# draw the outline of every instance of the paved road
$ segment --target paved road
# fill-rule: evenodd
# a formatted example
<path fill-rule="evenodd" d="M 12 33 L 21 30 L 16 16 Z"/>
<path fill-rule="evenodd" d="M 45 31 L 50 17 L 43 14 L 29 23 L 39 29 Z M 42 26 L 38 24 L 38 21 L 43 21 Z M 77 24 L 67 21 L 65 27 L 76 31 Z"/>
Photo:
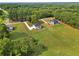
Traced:
<path fill-rule="evenodd" d="M 41 21 L 43 21 L 43 22 L 48 24 L 49 23 L 44 20 L 42 18 Z"/>
<path fill-rule="evenodd" d="M 7 23 L 11 25 L 14 24 L 18 24 L 23 22 L 15 22 L 13 23 Z"/>
<path fill-rule="evenodd" d="M 33 29 L 33 27 L 31 27 L 26 23 L 28 22 L 24 22 L 24 23 L 30 31 L 31 30 Z"/>
<path fill-rule="evenodd" d="M 27 23 L 28 22 L 15 22 L 13 23 L 8 23 L 8 25 L 19 24 L 20 23 L 24 23 L 29 30 L 32 30 L 33 28 L 34 27 L 30 27 Z"/>

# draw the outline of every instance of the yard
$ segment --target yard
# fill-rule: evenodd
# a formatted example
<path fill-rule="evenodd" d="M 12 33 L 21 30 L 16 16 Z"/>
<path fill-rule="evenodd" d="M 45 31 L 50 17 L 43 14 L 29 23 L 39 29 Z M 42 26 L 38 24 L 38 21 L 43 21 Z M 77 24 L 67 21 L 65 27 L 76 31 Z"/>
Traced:
<path fill-rule="evenodd" d="M 16 27 L 16 31 L 15 29 L 11 34 L 11 39 L 18 39 L 22 38 L 27 37 L 27 34 L 32 37 L 38 40 L 41 40 L 39 41 L 47 47 L 47 50 L 45 51 L 41 54 L 39 55 L 50 56 L 54 56 L 69 55 L 79 55 L 79 30 L 77 30 L 71 27 L 64 27 L 66 26 L 62 24 L 58 24 L 49 28 L 47 27 L 49 26 L 44 26 L 44 28 L 40 30 L 35 30 L 29 31 L 28 28 L 27 29 L 24 23 L 20 23 L 12 25 Z M 44 23 L 43 25 L 45 25 Z"/>

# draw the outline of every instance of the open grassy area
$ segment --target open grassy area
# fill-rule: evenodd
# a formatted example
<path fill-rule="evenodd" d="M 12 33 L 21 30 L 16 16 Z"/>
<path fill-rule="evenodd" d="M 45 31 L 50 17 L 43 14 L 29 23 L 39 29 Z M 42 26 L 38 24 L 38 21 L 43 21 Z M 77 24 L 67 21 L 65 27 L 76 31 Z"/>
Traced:
<path fill-rule="evenodd" d="M 17 39 L 24 39 L 26 36 L 27 35 L 25 25 L 24 23 L 19 23 L 17 24 L 12 24 L 15 28 L 15 30 L 11 32 L 10 40 L 11 39 L 15 40 L 14 39 L 16 40 Z"/>
<path fill-rule="evenodd" d="M 70 27 L 66 27 L 62 24 L 56 25 L 53 27 L 53 26 L 50 28 L 46 27 L 40 30 L 31 30 L 33 31 L 28 30 L 26 26 L 22 23 L 17 24 L 14 25 L 12 25 L 16 27 L 16 31 L 15 29 L 11 34 L 12 35 L 11 38 L 14 39 L 18 39 L 22 38 L 27 37 L 26 33 L 34 38 L 38 40 L 42 43 L 47 47 L 47 50 L 45 51 L 41 54 L 39 55 L 50 56 L 54 56 L 69 55 L 79 55 L 79 30 L 74 29 Z"/>

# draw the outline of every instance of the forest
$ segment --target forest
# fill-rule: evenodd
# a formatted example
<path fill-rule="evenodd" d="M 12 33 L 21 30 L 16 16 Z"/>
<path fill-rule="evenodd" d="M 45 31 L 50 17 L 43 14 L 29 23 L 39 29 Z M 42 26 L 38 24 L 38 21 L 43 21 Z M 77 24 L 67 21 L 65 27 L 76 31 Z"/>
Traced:
<path fill-rule="evenodd" d="M 47 47 L 40 42 L 40 40 L 37 40 L 39 39 L 31 36 L 32 33 L 28 34 L 28 32 L 27 31 L 23 31 L 22 27 L 21 29 L 20 27 L 20 23 L 18 28 L 17 25 L 15 25 L 18 29 L 12 32 L 8 32 L 6 29 L 6 27 L 4 23 L 5 17 L 9 18 L 11 21 L 15 22 L 19 22 L 28 21 L 32 23 L 34 23 L 38 22 L 38 20 L 43 18 L 54 17 L 59 20 L 73 27 L 74 28 L 79 29 L 79 3 L 2 3 L 0 4 L 0 8 L 1 8 L 7 11 L 8 13 L 8 15 L 5 15 L 0 9 L 0 55 L 11 56 L 9 55 L 14 56 L 18 55 L 21 56 L 29 56 L 40 55 L 43 51 L 47 50 Z M 18 37 L 16 36 L 21 37 L 17 39 L 17 38 L 14 37 Z M 22 25 L 24 26 L 23 23 Z M 21 32 L 22 30 L 22 34 Z"/>
<path fill-rule="evenodd" d="M 78 29 L 79 27 L 79 22 L 78 24 L 79 20 L 78 21 L 79 17 L 78 19 L 79 14 L 78 11 L 79 13 L 79 3 L 12 3 L 14 4 L 8 3 L 10 4 L 0 4 L 0 7 L 8 11 L 10 15 L 9 16 L 10 20 L 17 21 L 23 21 L 28 20 L 33 23 L 39 21 L 37 20 L 42 18 L 49 17 L 55 17 L 60 20 Z"/>

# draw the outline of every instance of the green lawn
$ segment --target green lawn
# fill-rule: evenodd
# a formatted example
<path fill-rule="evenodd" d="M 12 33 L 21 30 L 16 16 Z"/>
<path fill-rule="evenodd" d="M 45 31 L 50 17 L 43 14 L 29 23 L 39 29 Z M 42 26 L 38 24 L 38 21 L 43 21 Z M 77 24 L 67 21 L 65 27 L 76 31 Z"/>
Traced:
<path fill-rule="evenodd" d="M 50 28 L 46 27 L 42 28 L 44 29 L 38 30 L 31 30 L 33 31 L 28 30 L 24 24 L 23 23 L 19 23 L 21 24 L 12 25 L 16 27 L 16 31 L 15 29 L 11 34 L 11 38 L 14 39 L 18 39 L 22 38 L 27 37 L 26 33 L 30 36 L 31 36 L 36 39 L 38 40 L 47 47 L 47 50 L 45 51 L 41 54 L 39 55 L 50 56 L 56 56 L 69 55 L 67 56 L 72 55 L 79 55 L 79 30 L 76 30 L 72 28 L 65 28 L 64 25 L 60 24 L 59 25 L 55 25 L 55 26 Z"/>

